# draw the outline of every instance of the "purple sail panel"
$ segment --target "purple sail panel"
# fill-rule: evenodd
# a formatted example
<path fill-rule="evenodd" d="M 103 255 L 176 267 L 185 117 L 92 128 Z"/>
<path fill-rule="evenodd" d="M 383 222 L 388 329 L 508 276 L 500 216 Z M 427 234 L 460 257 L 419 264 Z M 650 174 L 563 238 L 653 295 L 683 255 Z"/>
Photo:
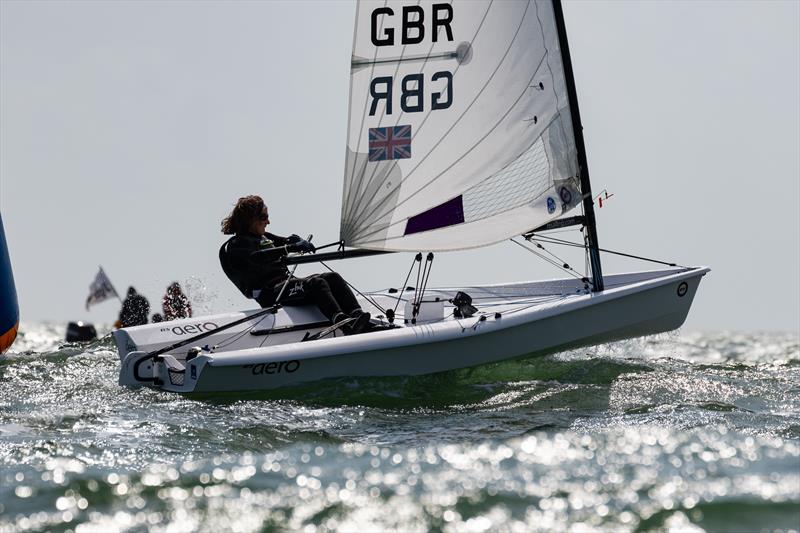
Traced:
<path fill-rule="evenodd" d="M 459 224 L 464 222 L 464 216 L 462 196 L 459 196 L 444 203 L 432 208 L 409 219 L 407 223 L 404 235 L 408 235 L 421 232 Z"/>

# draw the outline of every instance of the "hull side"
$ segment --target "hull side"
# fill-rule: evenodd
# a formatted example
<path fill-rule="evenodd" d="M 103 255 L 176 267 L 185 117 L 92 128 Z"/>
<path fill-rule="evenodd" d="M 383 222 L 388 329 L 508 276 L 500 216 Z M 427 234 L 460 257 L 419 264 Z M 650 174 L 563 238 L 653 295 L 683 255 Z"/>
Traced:
<path fill-rule="evenodd" d="M 657 284 L 648 284 L 635 291 L 621 290 L 619 295 L 601 295 L 587 304 L 540 318 L 503 327 L 506 317 L 464 320 L 461 335 L 437 343 L 435 329 L 424 326 L 415 328 L 418 342 L 375 350 L 366 349 L 345 351 L 335 354 L 301 356 L 312 346 L 287 346 L 278 358 L 244 354 L 227 361 L 224 355 L 200 358 L 190 364 L 186 374 L 194 373 L 196 380 L 187 377 L 185 385 L 165 389 L 186 392 L 216 392 L 272 389 L 329 378 L 348 377 L 422 375 L 513 359 L 545 355 L 579 347 L 669 331 L 680 327 L 686 319 L 701 278 L 708 270 L 695 270 Z M 340 339 L 340 346 L 349 341 L 354 347 L 358 337 Z"/>

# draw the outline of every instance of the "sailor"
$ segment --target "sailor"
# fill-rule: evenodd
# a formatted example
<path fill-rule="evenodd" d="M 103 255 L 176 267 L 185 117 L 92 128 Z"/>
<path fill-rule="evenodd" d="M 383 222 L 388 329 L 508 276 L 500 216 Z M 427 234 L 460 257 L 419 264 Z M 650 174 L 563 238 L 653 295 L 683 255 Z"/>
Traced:
<path fill-rule="evenodd" d="M 278 297 L 283 289 L 279 304 L 288 305 L 316 304 L 333 325 L 350 318 L 354 319 L 342 328 L 345 334 L 356 334 L 368 330 L 370 315 L 362 310 L 353 294 L 341 276 L 334 272 L 316 274 L 303 278 L 292 277 L 282 260 L 287 254 L 292 252 L 311 253 L 316 251 L 312 244 L 296 235 L 283 237 L 266 232 L 266 227 L 269 223 L 268 209 L 260 196 L 251 195 L 239 199 L 232 211 L 222 222 L 222 234 L 233 236 L 222 245 L 219 252 L 221 266 L 228 277 L 246 297 L 253 298 L 263 307 L 268 307 L 276 303 Z"/>
<path fill-rule="evenodd" d="M 145 297 L 137 292 L 135 288 L 131 286 L 128 290 L 120 312 L 118 321 L 121 327 L 129 327 L 147 324 L 150 307 L 149 303 Z"/>
<path fill-rule="evenodd" d="M 192 309 L 191 304 L 187 296 L 183 292 L 178 282 L 173 282 L 168 287 L 162 301 L 163 320 L 167 321 L 184 318 L 188 318 L 192 317 Z"/>

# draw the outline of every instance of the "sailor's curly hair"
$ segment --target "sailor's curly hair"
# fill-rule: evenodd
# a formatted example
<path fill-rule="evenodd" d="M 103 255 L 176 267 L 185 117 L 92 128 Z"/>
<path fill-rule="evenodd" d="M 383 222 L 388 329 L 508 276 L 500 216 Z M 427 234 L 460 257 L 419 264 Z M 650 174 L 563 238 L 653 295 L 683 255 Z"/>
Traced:
<path fill-rule="evenodd" d="M 264 201 L 260 196 L 254 195 L 250 195 L 238 199 L 238 200 L 231 213 L 221 221 L 221 230 L 223 234 L 227 235 L 247 233 L 253 220 L 260 215 L 265 205 Z"/>

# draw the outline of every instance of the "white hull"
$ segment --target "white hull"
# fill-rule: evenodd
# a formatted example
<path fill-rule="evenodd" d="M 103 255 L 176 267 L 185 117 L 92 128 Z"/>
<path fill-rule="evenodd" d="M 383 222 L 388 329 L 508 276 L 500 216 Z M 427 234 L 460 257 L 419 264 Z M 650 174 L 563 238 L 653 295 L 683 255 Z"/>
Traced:
<path fill-rule="evenodd" d="M 606 290 L 598 294 L 584 293 L 578 280 L 568 280 L 466 288 L 480 311 L 471 318 L 456 319 L 451 316 L 440 321 L 355 336 L 328 338 L 307 342 L 298 342 L 306 332 L 318 331 L 320 327 L 269 335 L 267 339 L 244 331 L 239 333 L 238 346 L 265 344 L 259 347 L 202 353 L 184 365 L 186 347 L 154 362 L 146 353 L 181 339 L 157 338 L 155 331 L 169 334 L 173 323 L 134 328 L 114 334 L 123 360 L 120 375 L 120 384 L 135 386 L 145 385 L 175 392 L 210 392 L 267 390 L 331 378 L 348 377 L 423 375 L 517 358 L 544 355 L 580 346 L 596 344 L 673 330 L 684 322 L 701 278 L 709 268 L 688 269 L 606 276 Z M 286 315 L 271 318 L 278 328 L 290 326 Z M 426 294 L 452 295 L 457 289 L 427 290 Z M 384 293 L 375 295 L 385 307 L 394 296 Z M 231 314 L 227 322 L 245 315 Z M 125 344 L 138 350 L 129 354 Z M 289 308 L 290 313 L 308 312 Z"/>

